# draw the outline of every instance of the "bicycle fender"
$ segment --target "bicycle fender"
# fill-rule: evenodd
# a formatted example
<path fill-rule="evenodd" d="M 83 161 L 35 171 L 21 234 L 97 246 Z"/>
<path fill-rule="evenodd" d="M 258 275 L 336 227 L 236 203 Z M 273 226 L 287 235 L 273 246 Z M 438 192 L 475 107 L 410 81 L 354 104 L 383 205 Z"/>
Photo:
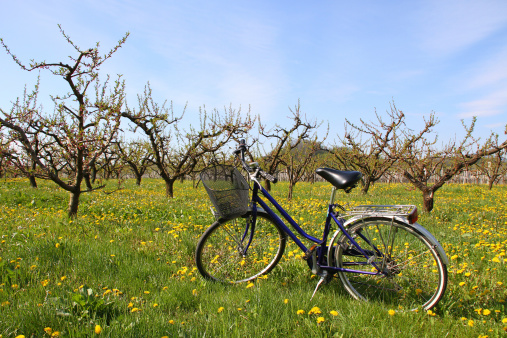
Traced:
<path fill-rule="evenodd" d="M 414 231 L 427 238 L 428 240 L 434 247 L 437 250 L 445 264 L 448 265 L 449 261 L 447 256 L 443 248 L 436 238 L 425 228 L 421 224 L 417 223 L 410 224 L 405 218 L 397 216 L 391 217 L 385 217 L 372 215 L 372 217 L 378 218 L 382 218 L 386 219 L 386 221 L 394 219 L 398 221 L 402 222 L 409 226 Z M 365 220 L 370 217 L 360 216 L 356 216 L 347 220 L 343 225 L 346 229 L 350 225 L 354 223 L 359 222 L 364 219 Z M 333 238 L 337 235 L 338 232 L 341 232 L 341 230 L 337 230 Z"/>
<path fill-rule="evenodd" d="M 447 266 L 449 263 L 449 261 L 447 256 L 443 248 L 436 238 L 431 234 L 428 230 L 418 223 L 409 224 L 409 227 L 410 226 L 430 240 L 432 245 L 434 245 L 436 250 L 438 251 L 444 262 Z"/>

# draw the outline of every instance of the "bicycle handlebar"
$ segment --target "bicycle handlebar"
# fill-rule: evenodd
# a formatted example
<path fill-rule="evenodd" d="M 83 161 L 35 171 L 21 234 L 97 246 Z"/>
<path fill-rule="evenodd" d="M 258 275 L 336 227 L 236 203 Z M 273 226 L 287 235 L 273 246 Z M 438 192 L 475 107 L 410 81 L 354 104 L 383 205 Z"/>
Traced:
<path fill-rule="evenodd" d="M 239 147 L 234 152 L 234 154 L 240 158 L 243 167 L 247 172 L 251 173 L 253 170 L 246 163 L 244 154 L 247 149 L 246 143 L 245 139 L 241 139 L 239 143 Z M 269 181 L 275 184 L 278 180 L 275 177 L 259 168 L 257 168 L 255 172 L 256 176 L 260 176 Z"/>
<path fill-rule="evenodd" d="M 276 184 L 278 180 L 274 177 L 268 173 L 265 172 L 261 170 L 260 169 L 259 173 L 262 177 L 271 182 L 275 184 Z"/>

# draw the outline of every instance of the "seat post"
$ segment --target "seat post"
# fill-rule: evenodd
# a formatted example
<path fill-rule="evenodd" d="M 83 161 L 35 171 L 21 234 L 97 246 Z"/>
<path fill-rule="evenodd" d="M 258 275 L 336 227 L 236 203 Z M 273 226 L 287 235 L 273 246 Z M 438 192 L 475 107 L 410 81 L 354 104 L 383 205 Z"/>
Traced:
<path fill-rule="evenodd" d="M 330 199 L 330 203 L 331 205 L 334 204 L 335 197 L 337 188 L 333 186 L 332 189 L 331 197 Z"/>

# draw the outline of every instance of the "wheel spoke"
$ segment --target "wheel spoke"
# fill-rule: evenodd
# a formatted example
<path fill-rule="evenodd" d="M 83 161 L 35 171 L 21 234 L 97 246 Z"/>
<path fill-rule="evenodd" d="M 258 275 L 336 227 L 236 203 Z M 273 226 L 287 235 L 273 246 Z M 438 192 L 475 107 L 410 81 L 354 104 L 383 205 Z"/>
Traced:
<path fill-rule="evenodd" d="M 222 223 L 216 223 L 205 232 L 198 243 L 196 251 L 196 262 L 199 272 L 206 278 L 227 283 L 236 283 L 250 280 L 268 272 L 277 264 L 283 254 L 286 240 L 281 231 L 268 216 L 258 213 L 255 226 L 250 228 L 245 237 L 246 226 L 250 216 L 235 219 Z M 251 229 L 255 229 L 248 250 L 248 255 L 244 255 L 244 248 L 250 239 Z"/>
<path fill-rule="evenodd" d="M 349 254 L 357 251 L 344 234 L 336 242 L 335 262 L 338 267 L 347 267 L 354 266 L 354 270 L 360 270 L 370 273 L 366 274 L 339 272 L 338 274 L 348 292 L 357 299 L 368 300 L 378 300 L 384 302 L 394 303 L 408 309 L 415 308 L 421 306 L 428 309 L 434 306 L 442 296 L 445 290 L 447 274 L 445 265 L 437 252 L 422 235 L 417 234 L 404 223 L 391 219 L 377 218 L 364 219 L 348 228 L 349 234 L 358 234 L 354 238 L 364 251 L 373 253 L 368 261 L 363 255 Z M 373 264 L 381 269 L 381 273 L 371 274 L 377 270 Z"/>

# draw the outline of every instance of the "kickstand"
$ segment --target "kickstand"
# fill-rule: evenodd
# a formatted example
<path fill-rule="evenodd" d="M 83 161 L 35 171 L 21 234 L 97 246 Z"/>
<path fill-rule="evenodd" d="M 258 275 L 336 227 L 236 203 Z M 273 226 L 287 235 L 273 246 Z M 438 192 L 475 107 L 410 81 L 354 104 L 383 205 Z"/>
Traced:
<path fill-rule="evenodd" d="M 327 271 L 324 271 L 322 276 L 317 284 L 315 289 L 310 300 L 311 301 L 315 295 L 317 291 L 321 285 L 327 282 Z"/>

